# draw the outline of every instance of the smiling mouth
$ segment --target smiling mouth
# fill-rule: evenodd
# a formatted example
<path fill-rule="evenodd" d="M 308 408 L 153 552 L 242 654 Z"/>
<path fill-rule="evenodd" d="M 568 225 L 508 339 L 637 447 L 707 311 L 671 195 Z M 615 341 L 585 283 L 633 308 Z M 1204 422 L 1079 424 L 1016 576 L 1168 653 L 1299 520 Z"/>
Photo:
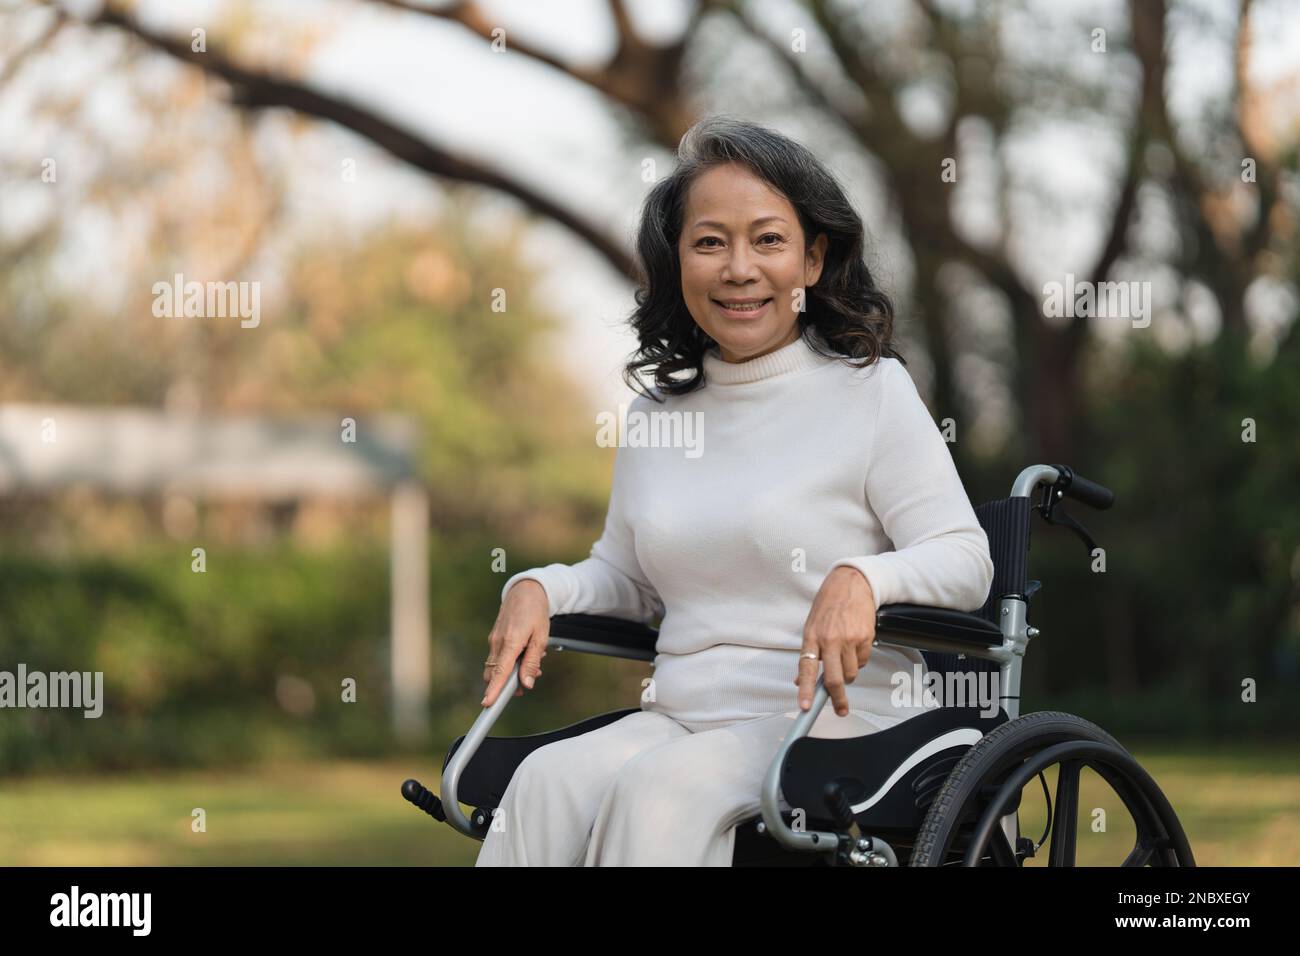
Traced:
<path fill-rule="evenodd" d="M 762 310 L 773 299 L 769 297 L 758 302 L 741 304 L 735 304 L 729 305 L 719 300 L 712 300 L 718 307 L 727 312 L 731 312 L 743 314 L 755 313 Z"/>

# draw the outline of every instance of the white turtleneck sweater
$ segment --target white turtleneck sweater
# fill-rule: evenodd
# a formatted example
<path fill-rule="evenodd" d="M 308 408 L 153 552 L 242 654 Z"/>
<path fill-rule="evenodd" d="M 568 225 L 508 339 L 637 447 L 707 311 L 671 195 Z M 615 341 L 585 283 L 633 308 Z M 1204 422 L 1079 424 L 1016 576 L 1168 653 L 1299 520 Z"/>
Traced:
<path fill-rule="evenodd" d="M 704 356 L 705 386 L 683 396 L 666 396 L 663 405 L 637 395 L 627 413 L 628 429 L 615 453 L 611 497 L 603 533 L 586 560 L 526 570 L 507 579 L 501 594 L 525 577 L 539 582 L 548 595 L 551 614 L 598 613 L 659 625 L 652 693 L 643 695 L 642 708 L 696 723 L 745 719 L 798 709 L 795 680 L 805 623 L 818 588 L 832 568 L 851 565 L 867 577 L 877 605 L 912 603 L 972 611 L 984 605 L 994 574 L 988 546 L 947 447 L 904 365 L 887 357 L 862 370 L 817 354 L 802 336 L 790 345 L 742 363 L 727 363 L 713 349 Z M 900 715 L 890 704 L 891 674 L 925 663 L 918 650 L 877 647 L 848 691 L 850 709 Z M 648 417 L 655 427 L 636 429 L 637 413 L 678 413 L 675 433 L 669 419 Z M 678 447 L 664 447 L 670 434 L 679 434 Z"/>

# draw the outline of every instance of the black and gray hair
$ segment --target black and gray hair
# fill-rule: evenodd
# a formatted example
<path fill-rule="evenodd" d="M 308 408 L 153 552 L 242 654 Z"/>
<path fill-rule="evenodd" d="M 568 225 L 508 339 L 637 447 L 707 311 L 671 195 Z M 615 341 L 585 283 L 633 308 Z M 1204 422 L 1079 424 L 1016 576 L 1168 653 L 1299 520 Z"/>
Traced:
<path fill-rule="evenodd" d="M 627 385 L 658 402 L 663 398 L 638 388 L 641 369 L 652 371 L 656 389 L 665 394 L 685 394 L 704 385 L 703 354 L 717 343 L 693 319 L 682 296 L 678 245 L 689 187 L 703 171 L 730 162 L 742 164 L 789 200 L 796 212 L 805 237 L 805 252 L 822 232 L 829 239 L 819 281 L 807 289 L 805 308 L 797 317 L 800 333 L 814 350 L 829 357 L 863 360 L 847 363 L 862 369 L 883 356 L 905 361 L 891 345 L 894 311 L 890 298 L 877 286 L 863 258 L 865 237 L 864 226 L 835 177 L 807 148 L 768 128 L 726 116 L 711 116 L 692 125 L 678 145 L 676 169 L 652 188 L 643 204 L 637 239 L 639 281 L 635 296 L 637 307 L 629 318 L 641 344 L 622 372 Z M 671 377 L 687 369 L 695 373 L 685 378 Z"/>

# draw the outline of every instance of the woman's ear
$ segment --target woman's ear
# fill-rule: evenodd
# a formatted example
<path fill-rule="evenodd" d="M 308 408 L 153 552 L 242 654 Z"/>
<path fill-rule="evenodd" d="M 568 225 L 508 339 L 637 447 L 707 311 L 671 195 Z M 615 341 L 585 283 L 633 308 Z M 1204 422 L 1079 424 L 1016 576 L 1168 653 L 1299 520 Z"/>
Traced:
<path fill-rule="evenodd" d="M 825 254 L 828 244 L 826 233 L 821 233 L 809 248 L 806 255 L 805 276 L 805 286 L 813 286 L 818 282 L 823 268 Z"/>

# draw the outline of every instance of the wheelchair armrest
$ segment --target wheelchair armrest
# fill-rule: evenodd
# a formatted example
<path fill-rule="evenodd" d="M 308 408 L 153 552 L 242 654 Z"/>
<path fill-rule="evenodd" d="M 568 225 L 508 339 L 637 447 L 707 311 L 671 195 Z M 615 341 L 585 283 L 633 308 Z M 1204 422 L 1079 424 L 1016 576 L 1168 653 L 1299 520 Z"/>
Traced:
<path fill-rule="evenodd" d="M 550 621 L 548 646 L 635 660 L 650 661 L 654 659 L 658 631 L 643 623 L 605 615 L 565 614 L 552 616 Z"/>
<path fill-rule="evenodd" d="M 486 760 L 468 781 L 468 792 L 461 791 L 462 778 L 496 720 L 519 687 L 520 658 L 513 665 L 507 680 L 493 703 L 481 711 L 468 732 L 454 744 L 443 763 L 441 806 L 448 824 L 465 835 L 482 840 L 485 832 L 482 820 L 471 821 L 460 808 L 461 797 L 470 796 L 480 799 L 492 796 L 492 780 L 500 780 L 500 768 L 516 758 L 521 762 L 530 747 L 542 745 L 545 735 L 499 742 L 490 746 L 493 756 Z M 550 617 L 548 647 L 653 662 L 658 631 L 641 622 L 601 615 L 565 614 Z M 598 721 L 613 720 L 633 711 L 617 711 L 592 719 Z M 574 725 L 575 733 L 582 725 Z"/>
<path fill-rule="evenodd" d="M 935 639 L 973 649 L 984 649 L 1001 646 L 1004 636 L 995 624 L 975 614 L 951 609 L 903 603 L 881 606 L 877 612 L 876 629 L 879 636 L 896 636 L 902 639 L 898 643 L 912 643 L 904 638 Z M 927 646 L 922 640 L 914 646 Z"/>

